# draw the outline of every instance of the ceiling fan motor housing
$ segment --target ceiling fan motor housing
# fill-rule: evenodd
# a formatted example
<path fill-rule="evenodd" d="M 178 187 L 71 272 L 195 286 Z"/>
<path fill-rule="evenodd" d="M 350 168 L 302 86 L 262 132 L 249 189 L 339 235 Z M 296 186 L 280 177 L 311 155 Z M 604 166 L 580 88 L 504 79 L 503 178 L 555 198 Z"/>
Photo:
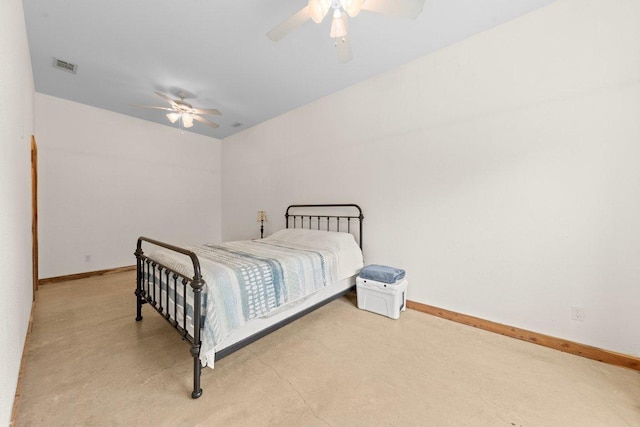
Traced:
<path fill-rule="evenodd" d="M 182 100 L 174 100 L 173 102 L 178 110 L 182 110 L 187 111 L 193 108 L 192 105 Z"/>

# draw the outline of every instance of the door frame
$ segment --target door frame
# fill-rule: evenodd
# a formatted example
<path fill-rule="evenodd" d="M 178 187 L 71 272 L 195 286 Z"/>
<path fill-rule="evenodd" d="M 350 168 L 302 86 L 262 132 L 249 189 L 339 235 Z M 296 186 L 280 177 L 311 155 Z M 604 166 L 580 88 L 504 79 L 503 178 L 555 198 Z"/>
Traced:
<path fill-rule="evenodd" d="M 39 274 L 38 267 L 39 263 L 38 256 L 38 179 L 38 166 L 37 145 L 34 134 L 31 137 L 31 152 L 32 202 L 32 269 L 33 291 L 33 300 L 35 301 L 36 294 L 39 284 Z"/>

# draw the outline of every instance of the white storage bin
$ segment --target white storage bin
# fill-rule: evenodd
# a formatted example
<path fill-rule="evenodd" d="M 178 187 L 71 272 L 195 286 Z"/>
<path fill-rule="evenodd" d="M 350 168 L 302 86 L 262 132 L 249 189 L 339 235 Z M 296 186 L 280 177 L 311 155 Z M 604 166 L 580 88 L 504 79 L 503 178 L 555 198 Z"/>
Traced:
<path fill-rule="evenodd" d="M 357 277 L 356 281 L 358 309 L 362 309 L 386 316 L 394 319 L 398 319 L 401 311 L 406 311 L 406 293 L 408 282 L 404 279 L 392 284 L 385 283 Z"/>

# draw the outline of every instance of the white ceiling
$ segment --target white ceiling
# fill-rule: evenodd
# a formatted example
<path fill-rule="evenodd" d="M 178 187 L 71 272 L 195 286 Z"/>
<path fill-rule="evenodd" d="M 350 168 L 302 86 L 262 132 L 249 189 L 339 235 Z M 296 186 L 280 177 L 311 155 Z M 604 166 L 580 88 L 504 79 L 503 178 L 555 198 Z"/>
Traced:
<path fill-rule="evenodd" d="M 23 0 L 36 90 L 39 92 L 171 126 L 163 111 L 133 108 L 129 104 L 167 105 L 152 92 L 158 91 L 175 96 L 181 90 L 191 96 L 186 100 L 198 108 L 217 108 L 224 115 L 212 118 L 221 128 L 213 129 L 196 122 L 191 131 L 221 139 L 337 91 L 548 4 L 555 0 L 426 0 L 423 13 L 415 20 L 382 15 L 364 11 L 350 21 L 349 31 L 354 59 L 346 64 L 339 63 L 329 33 L 330 19 L 318 24 L 309 21 L 278 42 L 271 41 L 264 34 L 307 4 L 304 0 Z M 54 57 L 77 64 L 77 75 L 53 68 Z"/>

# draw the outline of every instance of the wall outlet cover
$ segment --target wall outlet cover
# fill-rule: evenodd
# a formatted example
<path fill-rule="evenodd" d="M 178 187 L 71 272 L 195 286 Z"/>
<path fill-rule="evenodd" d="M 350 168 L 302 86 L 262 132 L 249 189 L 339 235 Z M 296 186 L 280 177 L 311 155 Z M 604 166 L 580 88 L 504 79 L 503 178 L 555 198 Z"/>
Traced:
<path fill-rule="evenodd" d="M 582 307 L 578 307 L 572 306 L 571 309 L 571 319 L 573 320 L 580 321 L 584 321 L 586 316 L 585 309 Z"/>

